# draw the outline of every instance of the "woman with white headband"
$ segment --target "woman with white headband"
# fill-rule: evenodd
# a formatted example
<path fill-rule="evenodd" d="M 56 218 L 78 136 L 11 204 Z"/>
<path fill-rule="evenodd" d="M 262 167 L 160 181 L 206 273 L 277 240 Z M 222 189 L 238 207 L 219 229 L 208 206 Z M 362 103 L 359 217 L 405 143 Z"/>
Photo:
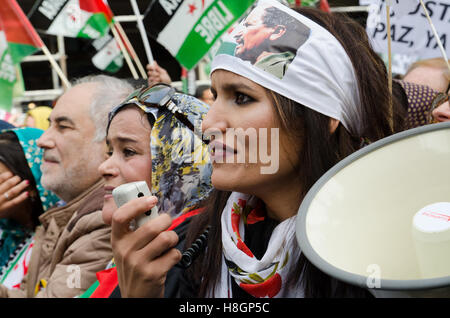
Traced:
<path fill-rule="evenodd" d="M 122 296 L 158 297 L 162 295 L 164 276 L 155 275 L 151 265 L 162 255 L 174 255 L 171 261 L 160 265 L 169 268 L 181 260 L 178 266 L 188 267 L 184 272 L 179 293 L 181 297 L 364 297 L 370 294 L 365 290 L 342 283 L 322 273 L 309 262 L 301 252 L 295 238 L 295 218 L 302 199 L 314 183 L 337 162 L 369 142 L 385 137 L 402 126 L 394 120 L 405 116 L 389 109 L 391 100 L 385 67 L 382 61 L 370 47 L 364 29 L 348 18 L 305 8 L 292 10 L 276 1 L 263 0 L 230 35 L 230 40 L 224 42 L 212 64 L 211 81 L 215 100 L 202 124 L 203 133 L 210 138 L 211 158 L 213 162 L 212 183 L 216 189 L 211 196 L 204 212 L 192 221 L 185 246 L 193 255 L 198 254 L 191 264 L 171 248 L 177 240 L 176 235 L 165 234 L 165 245 L 152 240 L 170 225 L 170 221 L 159 217 L 148 223 L 146 236 L 142 233 L 140 239 L 149 241 L 146 246 L 138 249 L 114 250 L 115 257 L 120 259 L 119 282 Z M 116 212 L 120 222 L 113 221 L 113 232 L 127 234 L 112 236 L 113 247 L 135 233 L 126 233 L 127 222 L 149 209 L 150 205 L 143 200 L 138 199 Z"/>

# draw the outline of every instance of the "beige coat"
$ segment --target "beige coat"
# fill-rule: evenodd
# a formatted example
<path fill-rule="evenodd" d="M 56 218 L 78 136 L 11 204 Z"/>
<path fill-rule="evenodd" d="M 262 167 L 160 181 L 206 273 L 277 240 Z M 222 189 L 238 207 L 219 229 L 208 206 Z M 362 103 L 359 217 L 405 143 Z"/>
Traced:
<path fill-rule="evenodd" d="M 9 290 L 4 286 L 0 285 L 0 297 L 72 297 L 80 295 L 90 287 L 96 280 L 96 272 L 103 270 L 112 258 L 112 251 L 110 242 L 111 228 L 102 221 L 101 211 L 103 200 L 103 182 L 99 182 L 63 207 L 52 209 L 40 216 L 41 225 L 36 228 L 35 241 L 30 261 L 28 272 L 24 279 L 20 290 Z"/>

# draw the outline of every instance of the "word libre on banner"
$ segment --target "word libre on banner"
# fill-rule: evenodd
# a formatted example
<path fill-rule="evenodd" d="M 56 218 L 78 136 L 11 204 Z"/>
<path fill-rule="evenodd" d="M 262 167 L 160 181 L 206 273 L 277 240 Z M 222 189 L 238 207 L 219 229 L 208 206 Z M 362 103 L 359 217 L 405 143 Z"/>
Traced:
<path fill-rule="evenodd" d="M 178 61 L 182 66 L 189 70 L 193 68 L 207 53 L 214 44 L 246 11 L 256 0 L 191 0 L 187 1 L 175 0 L 157 0 L 148 8 L 145 14 L 144 23 L 148 34 L 154 38 L 168 50 Z"/>
<path fill-rule="evenodd" d="M 442 57 L 437 40 L 433 33 L 422 6 L 418 0 L 391 0 L 391 15 L 392 63 L 393 73 L 404 74 L 410 64 L 420 59 Z M 361 0 L 359 4 L 369 5 L 369 13 L 366 30 L 368 35 L 371 40 L 375 50 L 386 60 L 388 56 L 386 10 L 386 2 L 377 0 Z M 437 31 L 441 42 L 447 54 L 450 55 L 450 0 L 424 0 L 424 4 Z"/>

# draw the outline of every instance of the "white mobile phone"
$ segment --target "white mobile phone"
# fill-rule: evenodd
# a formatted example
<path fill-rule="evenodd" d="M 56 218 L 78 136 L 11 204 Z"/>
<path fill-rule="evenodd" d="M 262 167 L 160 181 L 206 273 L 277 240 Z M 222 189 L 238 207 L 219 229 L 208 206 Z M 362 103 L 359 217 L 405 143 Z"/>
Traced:
<path fill-rule="evenodd" d="M 123 184 L 115 188 L 112 192 L 113 198 L 118 208 L 127 202 L 133 199 L 144 196 L 150 196 L 152 195 L 145 181 L 139 181 Z M 145 222 L 158 216 L 158 210 L 155 205 L 151 210 L 146 212 L 135 219 L 136 224 L 136 228 L 138 228 L 144 224 Z"/>

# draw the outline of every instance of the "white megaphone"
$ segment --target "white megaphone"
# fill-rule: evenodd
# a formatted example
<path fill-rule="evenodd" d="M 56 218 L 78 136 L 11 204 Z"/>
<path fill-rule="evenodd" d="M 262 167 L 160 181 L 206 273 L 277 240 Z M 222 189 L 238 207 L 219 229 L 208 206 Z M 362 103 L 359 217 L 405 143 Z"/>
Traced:
<path fill-rule="evenodd" d="M 296 224 L 296 234 L 301 250 L 314 265 L 327 274 L 345 282 L 368 289 L 375 297 L 450 297 L 450 121 L 421 127 L 402 132 L 380 140 L 354 153 L 337 164 L 318 180 L 306 195 L 299 209 Z"/>

